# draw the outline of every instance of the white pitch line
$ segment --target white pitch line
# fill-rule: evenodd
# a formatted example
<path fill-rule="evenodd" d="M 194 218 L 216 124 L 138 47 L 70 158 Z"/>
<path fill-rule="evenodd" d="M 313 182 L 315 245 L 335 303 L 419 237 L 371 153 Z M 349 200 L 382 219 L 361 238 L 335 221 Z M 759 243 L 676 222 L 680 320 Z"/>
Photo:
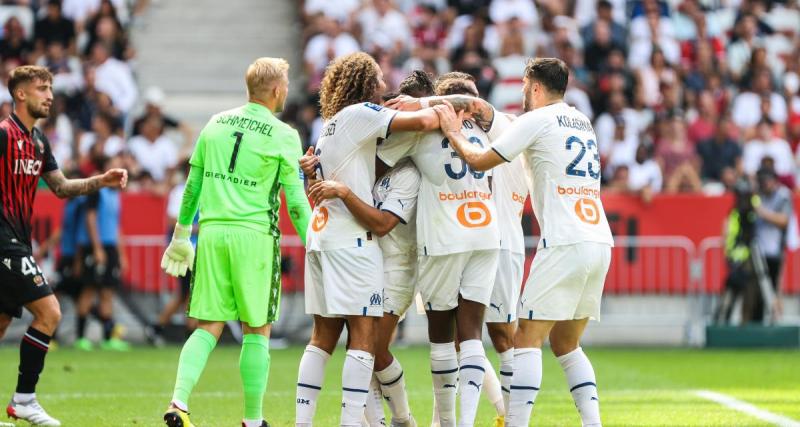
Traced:
<path fill-rule="evenodd" d="M 800 427 L 800 422 L 792 419 L 757 407 L 753 405 L 724 394 L 706 390 L 698 390 L 693 393 L 702 398 L 713 401 L 729 408 L 746 414 L 764 421 L 769 422 L 781 427 Z"/>

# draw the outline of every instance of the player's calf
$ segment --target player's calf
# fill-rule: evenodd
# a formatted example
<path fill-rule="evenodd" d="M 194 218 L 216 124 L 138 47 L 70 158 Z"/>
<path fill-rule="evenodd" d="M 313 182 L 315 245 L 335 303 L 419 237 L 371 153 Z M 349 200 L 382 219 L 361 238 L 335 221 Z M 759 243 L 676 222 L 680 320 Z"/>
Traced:
<path fill-rule="evenodd" d="M 11 317 L 5 314 L 0 313 L 0 338 L 1 340 L 4 336 L 12 320 Z"/>
<path fill-rule="evenodd" d="M 574 401 L 581 417 L 583 426 L 601 426 L 599 403 L 595 374 L 590 361 L 580 347 L 574 350 L 557 358 L 566 376 L 568 385 Z"/>

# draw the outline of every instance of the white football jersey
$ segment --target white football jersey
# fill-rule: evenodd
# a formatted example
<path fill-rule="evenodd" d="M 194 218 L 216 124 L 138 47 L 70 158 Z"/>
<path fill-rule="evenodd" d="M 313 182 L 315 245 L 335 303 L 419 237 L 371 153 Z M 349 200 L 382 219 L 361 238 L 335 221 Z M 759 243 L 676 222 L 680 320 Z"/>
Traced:
<path fill-rule="evenodd" d="M 368 203 L 372 200 L 372 187 L 375 180 L 375 158 L 378 139 L 388 137 L 390 123 L 397 112 L 371 103 L 361 103 L 346 107 L 325 123 L 317 143 L 315 153 L 320 159 L 317 171 L 318 178 L 335 181 L 347 185 L 356 196 Z M 353 216 L 340 199 L 326 199 L 315 207 L 307 230 L 307 250 L 314 251 L 338 249 L 363 245 L 365 240 L 372 239 L 371 235 Z"/>
<path fill-rule="evenodd" d="M 423 178 L 418 198 L 418 213 L 417 236 L 418 254 L 434 256 L 488 249 L 500 249 L 500 237 L 497 223 L 498 217 L 490 183 L 491 171 L 478 172 L 473 170 L 461 159 L 441 133 L 433 132 L 425 135 L 422 141 L 418 142 L 415 151 L 411 156 L 420 171 Z M 485 147 L 489 147 L 489 137 L 473 121 L 463 121 L 462 134 L 472 143 Z"/>
<path fill-rule="evenodd" d="M 596 137 L 590 121 L 585 115 L 562 101 L 525 113 L 508 126 L 492 146 L 496 153 L 508 161 L 522 154 L 526 163 L 526 175 L 535 213 L 541 230 L 540 248 L 590 241 L 613 245 L 613 240 L 600 197 L 600 164 Z"/>
<path fill-rule="evenodd" d="M 419 172 L 411 161 L 407 159 L 399 162 L 385 173 L 376 183 L 373 189 L 375 208 L 392 213 L 399 218 L 400 222 L 393 230 L 378 240 L 384 256 L 416 254 L 416 221 L 417 199 L 421 180 Z"/>
<path fill-rule="evenodd" d="M 438 131 L 431 132 L 401 132 L 392 134 L 377 147 L 377 155 L 387 166 L 393 166 L 402 159 L 408 157 L 412 158 L 418 170 L 427 181 L 440 185 L 444 183 L 447 176 L 440 163 L 450 154 L 440 148 L 445 137 Z"/>
<path fill-rule="evenodd" d="M 492 183 L 495 202 L 498 215 L 498 225 L 500 233 L 501 244 L 500 248 L 511 251 L 512 253 L 525 254 L 525 248 L 524 235 L 521 223 L 524 205 L 528 195 L 528 189 L 525 177 L 524 156 L 517 156 L 513 161 L 497 166 L 493 169 Z"/>

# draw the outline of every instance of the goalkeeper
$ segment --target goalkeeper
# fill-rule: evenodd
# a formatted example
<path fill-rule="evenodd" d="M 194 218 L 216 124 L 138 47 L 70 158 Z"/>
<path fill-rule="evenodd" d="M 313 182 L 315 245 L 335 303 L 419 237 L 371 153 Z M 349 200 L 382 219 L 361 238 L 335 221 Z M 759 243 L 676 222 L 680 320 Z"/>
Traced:
<path fill-rule="evenodd" d="M 200 134 L 190 161 L 191 167 L 173 237 L 162 259 L 162 266 L 171 276 L 183 276 L 194 261 L 193 279 L 188 306 L 188 316 L 199 320 L 198 329 L 188 338 L 181 351 L 173 398 L 163 418 L 169 427 L 191 427 L 188 415 L 189 398 L 222 331 L 225 320 L 241 320 L 244 334 L 240 359 L 240 372 L 244 390 L 244 427 L 268 426 L 262 415 L 262 403 L 269 371 L 269 338 L 271 324 L 277 320 L 280 296 L 279 191 L 283 186 L 293 226 L 304 243 L 310 209 L 297 163 L 303 152 L 297 131 L 273 116 L 282 111 L 288 92 L 288 62 L 277 58 L 259 58 L 247 68 L 246 79 L 249 101 L 246 105 L 214 115 Z M 196 259 L 190 241 L 191 225 L 199 205 L 200 211 L 200 228 Z"/>

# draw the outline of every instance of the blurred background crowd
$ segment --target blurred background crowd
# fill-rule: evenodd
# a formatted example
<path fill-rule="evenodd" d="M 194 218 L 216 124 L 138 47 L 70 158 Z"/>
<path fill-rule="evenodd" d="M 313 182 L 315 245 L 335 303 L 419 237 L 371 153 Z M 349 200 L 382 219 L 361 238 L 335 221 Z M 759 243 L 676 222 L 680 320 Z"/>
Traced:
<path fill-rule="evenodd" d="M 4 117 L 11 113 L 11 98 L 5 87 L 9 71 L 18 65 L 44 65 L 53 73 L 54 102 L 50 117 L 39 125 L 49 139 L 58 163 L 68 176 L 87 176 L 96 173 L 102 157 L 114 158 L 114 164 L 127 168 L 131 177 L 131 190 L 167 194 L 172 186 L 181 180 L 179 167 L 191 148 L 193 136 L 190 128 L 161 110 L 166 96 L 159 87 L 139 88 L 135 76 L 136 52 L 130 41 L 130 28 L 149 3 L 144 0 L 18 0 L 1 2 L 0 9 L 0 75 L 3 86 L 0 90 L 0 115 Z"/>
<path fill-rule="evenodd" d="M 306 98 L 289 106 L 284 116 L 295 124 L 308 145 L 314 145 L 321 127 L 316 90 L 329 60 L 362 49 L 377 58 L 391 91 L 413 69 L 423 69 L 434 75 L 455 70 L 473 75 L 481 94 L 501 111 L 521 112 L 522 75 L 526 58 L 533 56 L 554 56 L 566 60 L 572 71 L 566 100 L 593 120 L 604 167 L 603 183 L 607 191 L 640 193 L 647 201 L 655 193 L 694 193 L 719 194 L 731 189 L 739 177 L 752 176 L 762 167 L 774 170 L 782 183 L 792 190 L 798 188 L 800 155 L 800 7 L 796 0 L 340 0 L 299 0 L 303 25 Z"/>

